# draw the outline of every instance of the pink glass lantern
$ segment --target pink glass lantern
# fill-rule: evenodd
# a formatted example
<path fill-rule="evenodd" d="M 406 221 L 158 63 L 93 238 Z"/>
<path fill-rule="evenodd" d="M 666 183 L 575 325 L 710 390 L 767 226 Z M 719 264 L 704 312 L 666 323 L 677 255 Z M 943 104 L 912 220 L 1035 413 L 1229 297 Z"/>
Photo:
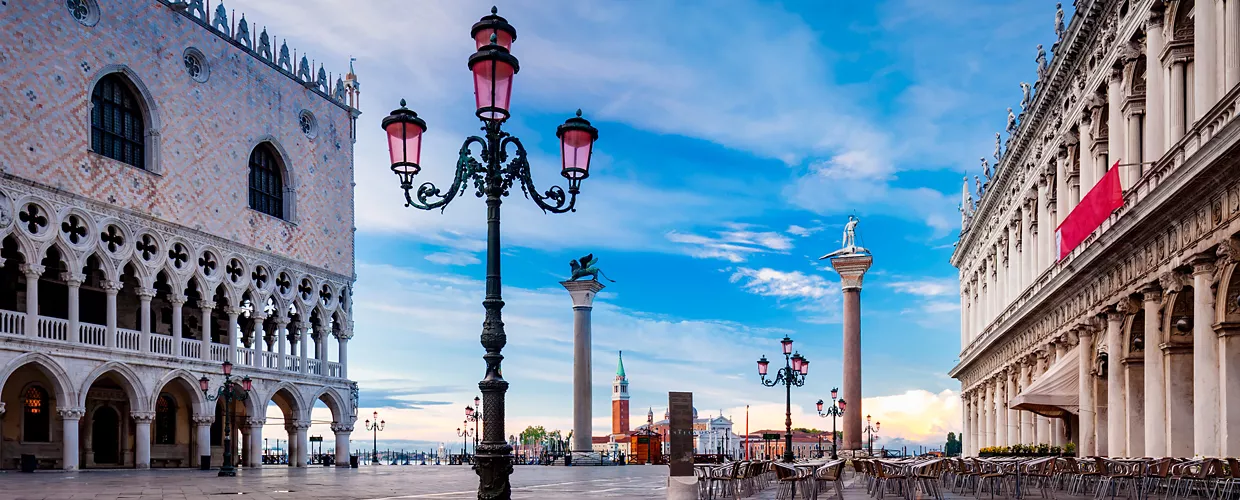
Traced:
<path fill-rule="evenodd" d="M 833 388 L 831 391 L 831 397 L 833 400 L 837 398 L 838 394 L 838 388 Z"/>
<path fill-rule="evenodd" d="M 582 111 L 578 109 L 575 117 L 571 117 L 563 124 L 558 127 L 556 135 L 561 140 L 562 166 L 562 176 L 569 180 L 570 190 L 576 189 L 580 181 L 588 177 L 593 143 L 598 139 L 598 132 L 587 119 L 582 118 Z"/>
<path fill-rule="evenodd" d="M 839 399 L 837 402 L 837 406 L 838 406 L 841 412 L 845 410 L 846 405 L 846 401 L 843 399 Z"/>
<path fill-rule="evenodd" d="M 247 376 L 242 379 L 241 384 L 242 389 L 248 392 L 252 389 L 252 379 Z"/>
<path fill-rule="evenodd" d="M 465 413 L 467 417 L 472 417 L 474 413 L 474 408 L 470 406 L 466 406 Z"/>
<path fill-rule="evenodd" d="M 810 361 L 806 358 L 802 358 L 801 366 L 799 371 L 803 376 L 808 374 L 809 365 Z"/>
<path fill-rule="evenodd" d="M 783 354 L 787 355 L 792 353 L 793 340 L 786 336 L 781 340 L 781 342 L 783 349 Z"/>
<path fill-rule="evenodd" d="M 824 403 L 824 401 L 820 399 L 816 402 L 817 411 L 820 412 L 822 411 Z"/>
<path fill-rule="evenodd" d="M 510 54 L 508 49 L 497 43 L 498 37 L 492 33 L 490 43 L 480 48 L 469 58 L 468 66 L 473 74 L 477 109 L 476 113 L 479 118 L 489 121 L 504 121 L 508 118 L 513 78 L 519 70 L 518 60 Z"/>
<path fill-rule="evenodd" d="M 208 390 L 209 386 L 209 380 L 205 375 L 199 379 L 200 388 L 204 393 Z"/>
<path fill-rule="evenodd" d="M 758 371 L 761 376 L 765 376 L 768 372 L 769 361 L 763 355 L 759 361 L 758 359 Z"/>
<path fill-rule="evenodd" d="M 231 362 L 225 361 L 222 366 L 224 375 L 226 376 L 230 376 L 232 372 L 233 365 Z"/>
<path fill-rule="evenodd" d="M 400 102 L 401 107 L 382 120 L 382 127 L 387 134 L 392 171 L 397 174 L 403 187 L 411 186 L 413 177 L 420 171 L 420 152 L 423 134 L 426 130 L 426 122 L 418 117 L 416 113 L 406 107 L 406 102 L 403 98 Z"/>
<path fill-rule="evenodd" d="M 511 51 L 511 45 L 517 35 L 514 27 L 504 18 L 497 15 L 497 8 L 493 6 L 490 15 L 483 17 L 471 27 L 471 36 L 476 42 L 478 50 L 491 43 L 490 38 L 494 35 L 496 44 Z"/>
<path fill-rule="evenodd" d="M 792 356 L 791 361 L 791 367 L 793 371 L 797 372 L 801 372 L 801 367 L 803 360 L 802 356 L 798 352 Z"/>

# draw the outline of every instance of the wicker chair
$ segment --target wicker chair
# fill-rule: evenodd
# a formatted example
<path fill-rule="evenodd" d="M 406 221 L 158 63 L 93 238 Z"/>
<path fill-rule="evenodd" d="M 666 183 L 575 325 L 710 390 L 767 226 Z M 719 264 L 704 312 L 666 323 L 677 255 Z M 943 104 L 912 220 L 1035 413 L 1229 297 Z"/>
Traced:
<path fill-rule="evenodd" d="M 826 489 L 829 490 L 833 485 L 839 500 L 843 500 L 843 484 L 842 477 L 844 470 L 845 462 L 841 460 L 826 464 L 816 469 L 814 473 L 814 498 L 818 499 L 818 494 Z"/>

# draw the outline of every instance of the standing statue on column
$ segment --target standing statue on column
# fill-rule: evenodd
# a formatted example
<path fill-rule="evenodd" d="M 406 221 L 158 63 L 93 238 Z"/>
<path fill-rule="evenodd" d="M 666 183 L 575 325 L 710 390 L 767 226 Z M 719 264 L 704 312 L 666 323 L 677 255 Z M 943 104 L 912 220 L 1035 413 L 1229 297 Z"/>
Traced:
<path fill-rule="evenodd" d="M 1021 82 L 1020 86 L 1022 90 L 1023 97 L 1020 106 L 1022 114 L 1031 106 L 1032 102 L 1032 87 L 1029 83 L 1025 82 Z"/>
<path fill-rule="evenodd" d="M 975 174 L 974 178 L 975 182 L 975 186 L 980 206 L 980 201 L 982 196 L 984 192 L 984 189 L 979 176 Z"/>
<path fill-rule="evenodd" d="M 1064 12 L 1060 3 L 1056 3 L 1055 30 L 1057 40 L 1062 40 L 1066 31 L 1064 21 Z"/>
<path fill-rule="evenodd" d="M 1015 133 L 1017 129 L 1017 121 L 1013 109 L 1009 107 L 1007 109 L 1008 113 L 1007 118 L 1007 131 L 1010 135 Z"/>
<path fill-rule="evenodd" d="M 1041 44 L 1037 44 L 1037 55 L 1035 59 L 1037 66 L 1038 81 L 1041 81 L 1045 79 L 1049 71 L 1049 67 L 1046 56 L 1045 50 Z"/>
<path fill-rule="evenodd" d="M 987 159 L 983 157 L 984 158 L 980 158 L 984 175 L 988 182 L 991 179 L 992 175 L 991 167 Z"/>
<path fill-rule="evenodd" d="M 996 161 L 996 165 L 1001 159 L 1002 150 L 1001 141 L 1001 134 L 996 131 L 995 138 L 995 142 L 994 157 Z"/>
<path fill-rule="evenodd" d="M 856 216 L 850 215 L 843 232 L 841 248 L 820 258 L 820 260 L 842 255 L 856 255 L 869 254 L 868 250 L 856 244 L 856 238 L 855 229 L 859 221 Z"/>

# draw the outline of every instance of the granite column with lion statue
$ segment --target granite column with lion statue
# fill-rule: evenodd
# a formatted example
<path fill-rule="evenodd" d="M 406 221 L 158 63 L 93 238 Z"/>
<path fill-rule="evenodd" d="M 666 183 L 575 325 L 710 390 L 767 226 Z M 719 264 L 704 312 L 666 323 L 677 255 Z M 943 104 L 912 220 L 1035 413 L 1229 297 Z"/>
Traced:
<path fill-rule="evenodd" d="M 605 286 L 597 280 L 602 271 L 594 265 L 599 260 L 590 254 L 580 259 L 569 262 L 572 273 L 570 279 L 560 283 L 569 291 L 573 304 L 574 317 L 573 426 L 572 438 L 570 451 L 577 453 L 592 453 L 592 339 L 592 330 L 591 317 L 593 301 L 596 295 Z"/>

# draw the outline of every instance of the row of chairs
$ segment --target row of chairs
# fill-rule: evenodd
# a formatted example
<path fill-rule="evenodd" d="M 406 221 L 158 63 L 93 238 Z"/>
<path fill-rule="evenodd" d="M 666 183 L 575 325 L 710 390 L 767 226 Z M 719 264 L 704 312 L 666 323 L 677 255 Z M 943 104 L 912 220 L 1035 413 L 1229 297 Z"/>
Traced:
<path fill-rule="evenodd" d="M 724 499 L 728 498 L 737 499 L 749 496 L 765 488 L 771 481 L 772 473 L 769 461 L 742 461 L 729 463 L 715 467 L 695 467 L 695 471 L 698 481 L 698 498 L 704 500 Z"/>
<path fill-rule="evenodd" d="M 869 459 L 853 459 L 854 470 L 857 475 L 864 478 L 867 493 L 881 499 L 888 493 L 897 494 L 909 500 L 913 499 L 919 491 L 938 500 L 943 500 L 943 495 L 940 486 L 946 464 L 943 460 L 914 461 L 889 461 Z"/>
<path fill-rule="evenodd" d="M 1023 497 L 1036 490 L 1041 497 L 1054 500 L 1058 491 L 1074 496 L 1090 495 L 1099 500 L 1121 496 L 1141 500 L 1156 496 L 1164 500 L 1185 500 L 1192 496 L 1208 500 L 1232 500 L 1240 483 L 1240 460 L 1210 458 L 1193 460 L 1169 458 L 1115 459 L 1103 457 L 1092 457 L 1083 459 L 1046 457 L 1035 459 L 949 459 L 942 473 L 942 483 L 962 494 L 1011 496 L 1019 476 Z"/>
<path fill-rule="evenodd" d="M 794 500 L 798 492 L 802 499 L 817 499 L 820 493 L 830 491 L 834 488 L 838 500 L 843 500 L 843 473 L 845 464 L 845 460 L 833 460 L 825 463 L 811 465 L 807 464 L 795 465 L 780 463 L 773 463 L 772 467 L 775 473 L 777 486 L 776 500 Z"/>

